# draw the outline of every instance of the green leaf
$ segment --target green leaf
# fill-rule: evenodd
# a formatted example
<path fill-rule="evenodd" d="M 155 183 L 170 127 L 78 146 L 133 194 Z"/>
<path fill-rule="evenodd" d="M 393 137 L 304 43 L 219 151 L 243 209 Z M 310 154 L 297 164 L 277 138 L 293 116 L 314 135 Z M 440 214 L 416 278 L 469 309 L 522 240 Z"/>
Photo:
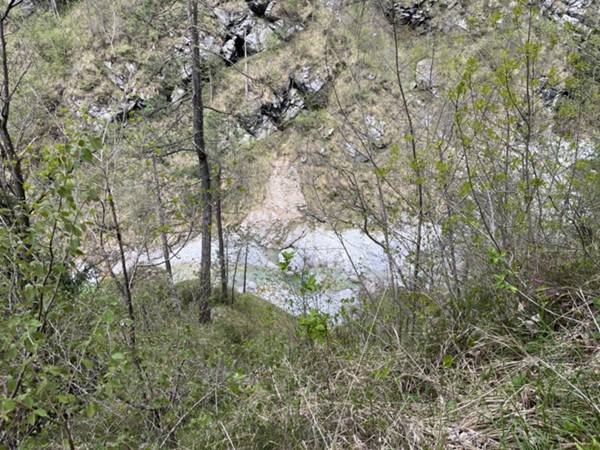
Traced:
<path fill-rule="evenodd" d="M 278 262 L 278 267 L 279 267 L 281 271 L 286 271 L 289 267 L 294 256 L 294 253 L 290 251 L 283 251 L 281 255 L 283 257 L 283 261 Z"/>
<path fill-rule="evenodd" d="M 82 161 L 86 162 L 90 162 L 92 159 L 92 152 L 90 148 L 84 147 L 81 151 L 81 157 Z"/>
<path fill-rule="evenodd" d="M 95 404 L 93 403 L 91 403 L 87 405 L 84 411 L 85 415 L 89 418 L 93 417 L 96 411 Z"/>
<path fill-rule="evenodd" d="M 83 359 L 82 362 L 83 365 L 86 369 L 91 370 L 94 366 L 94 362 L 88 359 Z"/>
<path fill-rule="evenodd" d="M 5 414 L 12 411 L 16 408 L 17 404 L 15 400 L 11 399 L 4 399 L 2 403 L 2 410 Z"/>
<path fill-rule="evenodd" d="M 102 319 L 105 323 L 110 324 L 114 322 L 115 316 L 113 311 L 109 309 L 110 310 L 106 310 L 102 317 Z"/>
<path fill-rule="evenodd" d="M 442 365 L 446 368 L 450 368 L 453 366 L 454 362 L 454 357 L 451 355 L 446 354 L 442 359 Z"/>
<path fill-rule="evenodd" d="M 24 395 L 20 400 L 21 404 L 22 404 L 28 408 L 33 408 L 33 404 L 34 404 L 33 398 L 29 395 Z"/>
<path fill-rule="evenodd" d="M 34 414 L 37 416 L 46 418 L 49 417 L 47 411 L 41 408 L 39 408 L 34 411 Z"/>
<path fill-rule="evenodd" d="M 102 142 L 100 138 L 98 137 L 93 137 L 89 139 L 90 144 L 94 150 L 100 150 L 102 147 Z"/>
<path fill-rule="evenodd" d="M 111 358 L 116 361 L 120 361 L 125 359 L 125 355 L 121 352 L 116 352 L 111 355 Z"/>
<path fill-rule="evenodd" d="M 389 367 L 384 367 L 384 368 L 376 370 L 375 369 L 374 376 L 377 380 L 378 379 L 382 380 L 387 379 L 391 371 Z"/>
<path fill-rule="evenodd" d="M 36 330 L 42 326 L 43 325 L 42 322 L 36 319 L 32 319 L 28 321 L 27 326 L 29 330 Z"/>
<path fill-rule="evenodd" d="M 33 301 L 35 298 L 36 292 L 34 286 L 30 284 L 28 284 L 23 288 L 23 293 L 27 301 Z"/>
<path fill-rule="evenodd" d="M 73 394 L 60 394 L 56 396 L 59 402 L 64 404 L 75 403 L 77 399 L 76 398 Z"/>

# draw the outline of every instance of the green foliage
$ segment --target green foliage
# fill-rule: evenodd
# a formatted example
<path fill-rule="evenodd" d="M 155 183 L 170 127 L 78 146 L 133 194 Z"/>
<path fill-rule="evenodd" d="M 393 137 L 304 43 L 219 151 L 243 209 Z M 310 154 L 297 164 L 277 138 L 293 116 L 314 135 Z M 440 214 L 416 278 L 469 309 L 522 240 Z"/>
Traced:
<path fill-rule="evenodd" d="M 52 12 L 47 12 L 36 17 L 35 21 L 28 24 L 27 37 L 31 45 L 41 57 L 43 64 L 44 70 L 49 72 L 53 76 L 58 78 L 66 75 L 71 67 L 71 60 L 75 47 L 76 37 L 76 29 L 70 20 L 62 20 L 58 18 Z"/>
<path fill-rule="evenodd" d="M 81 242 L 85 227 L 81 217 L 84 204 L 76 196 L 73 172 L 92 157 L 89 142 L 82 141 L 77 144 L 66 144 L 43 148 L 39 153 L 35 172 L 32 178 L 36 183 L 29 186 L 29 197 L 36 199 L 31 204 L 29 214 L 30 226 L 24 234 L 7 227 L 0 228 L 0 259 L 11 263 L 0 274 L 0 291 L 3 299 L 0 326 L 3 330 L 0 347 L 7 350 L 0 359 L 1 372 L 5 374 L 7 388 L 0 398 L 3 412 L 1 416 L 9 441 L 29 427 L 36 426 L 39 430 L 40 443 L 49 438 L 57 425 L 56 417 L 76 411 L 81 407 L 81 402 L 70 393 L 68 387 L 70 370 L 67 361 L 47 357 L 48 351 L 57 351 L 56 338 L 49 330 L 58 315 L 73 312 L 71 293 L 64 287 L 76 269 L 76 259 L 82 255 Z M 67 345 L 78 345 L 75 340 Z"/>
<path fill-rule="evenodd" d="M 256 297 L 239 294 L 234 305 L 214 304 L 212 324 L 199 325 L 196 320 L 197 279 L 175 284 L 184 308 L 180 315 L 172 305 L 172 287 L 164 273 L 138 270 L 132 282 L 134 319 L 130 317 L 117 288 L 100 268 L 94 280 L 79 275 L 84 255 L 96 262 L 113 243 L 99 250 L 97 236 L 115 224 L 89 229 L 88 219 L 99 215 L 107 199 L 120 202 L 127 237 L 153 240 L 157 233 L 186 229 L 200 200 L 193 181 L 197 173 L 184 154 L 178 155 L 162 180 L 188 180 L 190 184 L 174 185 L 167 194 L 171 223 L 138 232 L 155 218 L 138 190 L 149 167 L 136 161 L 147 151 L 160 158 L 162 142 L 181 142 L 186 124 L 172 126 L 172 109 L 165 95 L 181 83 L 181 60 L 161 50 L 171 49 L 186 15 L 182 1 L 79 2 L 91 12 L 93 42 L 82 41 L 76 16 L 32 16 L 28 44 L 39 53 L 35 75 L 24 79 L 22 91 L 45 89 L 68 75 L 78 46 L 93 47 L 100 55 L 129 60 L 148 58 L 152 79 L 139 81 L 149 91 L 159 90 L 144 120 L 106 126 L 104 138 L 44 147 L 33 137 L 35 147 L 20 149 L 25 167 L 32 171 L 27 186 L 31 223 L 26 232 L 0 226 L 0 422 L 0 447 L 31 449 L 90 446 L 96 448 L 363 448 L 570 448 L 597 450 L 600 432 L 597 352 L 600 290 L 597 277 L 598 172 L 598 151 L 568 166 L 549 157 L 553 144 L 544 140 L 553 115 L 567 144 L 555 151 L 572 154 L 582 136 L 580 120 L 597 127 L 596 33 L 570 57 L 569 76 L 555 110 L 539 106 L 540 79 L 528 77 L 527 62 L 533 62 L 535 76 L 546 71 L 551 86 L 560 86 L 564 68 L 547 56 L 558 38 L 545 39 L 544 19 L 523 0 L 491 16 L 492 32 L 456 58 L 457 80 L 448 92 L 420 93 L 407 89 L 410 107 L 440 101 L 453 110 L 437 130 L 451 128 L 451 138 L 419 127 L 412 136 L 388 105 L 397 99 L 375 57 L 374 44 L 389 53 L 389 32 L 372 33 L 370 4 L 350 6 L 363 23 L 341 31 L 327 30 L 331 42 L 344 34 L 343 48 L 357 35 L 370 37 L 356 42 L 358 51 L 370 54 L 356 58 L 356 75 L 373 72 L 374 83 L 357 87 L 339 64 L 340 111 L 351 98 L 350 116 L 372 102 L 393 120 L 397 143 L 377 152 L 371 179 L 355 163 L 343 179 L 360 185 L 382 180 L 385 197 L 376 205 L 372 198 L 333 196 L 341 210 L 361 206 L 371 215 L 365 225 L 383 226 L 381 207 L 402 227 L 416 206 L 405 194 L 417 185 L 425 188 L 426 219 L 440 228 L 441 251 L 423 247 L 422 287 L 392 293 L 384 285 L 369 299 L 351 299 L 336 319 L 310 306 L 319 301 L 327 281 L 296 261 L 294 252 L 283 252 L 277 264 L 291 302 L 301 313 L 297 319 Z M 281 142 L 277 135 L 270 140 L 241 143 L 225 160 L 238 170 L 225 181 L 238 194 L 248 194 L 259 161 Z M 330 93 L 327 88 L 311 99 L 289 129 L 312 137 L 326 123 L 348 119 L 324 110 Z M 206 114 L 207 142 L 220 143 L 224 135 L 237 142 L 233 123 L 223 121 L 219 113 Z M 96 175 L 103 169 L 117 175 L 113 196 L 105 195 Z M 283 5 L 283 15 L 296 16 L 313 6 L 296 1 Z M 221 77 L 224 64 L 216 57 L 205 64 L 213 82 Z M 534 100 L 535 121 L 526 117 L 528 85 Z M 324 19 L 323 8 L 314 8 L 307 31 Z M 107 167 L 87 167 L 112 147 Z M 469 39 L 487 29 L 473 16 Z M 423 152 L 407 160 L 405 149 L 415 142 Z M 525 32 L 529 13 L 535 14 L 531 41 Z M 429 43 L 414 50 L 414 57 L 429 57 Z M 82 85 L 92 91 L 98 80 L 85 79 Z M 457 256 L 456 273 L 449 269 L 451 256 Z M 244 207 L 245 195 L 234 200 Z"/>
<path fill-rule="evenodd" d="M 290 267 L 292 261 L 294 257 L 294 253 L 291 251 L 283 251 L 281 254 L 283 260 L 278 262 L 278 266 L 281 271 L 287 271 Z"/>
<path fill-rule="evenodd" d="M 321 312 L 313 308 L 306 314 L 299 317 L 299 324 L 308 338 L 312 341 L 322 343 L 326 342 L 328 335 L 328 327 L 329 315 Z"/>

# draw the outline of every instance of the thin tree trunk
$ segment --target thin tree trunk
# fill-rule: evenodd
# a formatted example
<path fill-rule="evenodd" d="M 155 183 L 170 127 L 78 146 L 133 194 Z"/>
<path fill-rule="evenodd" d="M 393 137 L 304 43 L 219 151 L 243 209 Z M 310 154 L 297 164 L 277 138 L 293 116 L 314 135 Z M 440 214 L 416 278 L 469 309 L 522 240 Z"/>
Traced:
<path fill-rule="evenodd" d="M 158 173 L 156 159 L 153 154 L 152 158 L 153 178 L 155 191 L 156 203 L 156 210 L 159 222 L 163 257 L 167 274 L 171 284 L 173 280 L 172 268 L 170 258 L 170 252 L 168 242 L 168 237 L 166 231 L 167 224 L 164 209 L 159 175 Z"/>
<path fill-rule="evenodd" d="M 202 228 L 200 281 L 199 304 L 199 321 L 205 323 L 210 321 L 211 313 L 209 303 L 209 299 L 211 292 L 211 245 L 212 207 L 210 169 L 205 146 L 202 89 L 202 83 L 200 75 L 200 62 L 198 24 L 198 9 L 197 0 L 189 0 L 188 5 L 190 20 L 190 29 L 192 45 L 192 95 L 194 147 L 198 158 L 203 202 Z"/>
<path fill-rule="evenodd" d="M 422 172 L 416 146 L 416 137 L 411 114 L 406 97 L 400 73 L 399 48 L 396 22 L 393 19 L 393 30 L 395 53 L 395 67 L 397 82 L 400 91 L 403 107 L 409 127 L 411 151 L 412 155 L 413 168 L 416 178 L 415 183 L 416 187 L 417 209 L 418 216 L 414 252 L 415 253 L 413 267 L 412 283 L 411 290 L 416 293 L 420 288 L 419 282 L 421 267 L 422 240 L 424 221 L 424 198 Z"/>
<path fill-rule="evenodd" d="M 159 222 L 161 242 L 165 270 L 167 274 L 169 287 L 171 294 L 172 304 L 176 311 L 181 311 L 181 304 L 174 285 L 173 275 L 172 271 L 170 249 L 168 244 L 167 225 L 167 221 L 165 216 L 160 179 L 157 167 L 156 157 L 152 154 L 152 163 L 154 186 L 156 201 L 156 210 Z"/>
<path fill-rule="evenodd" d="M 109 206 L 117 240 L 119 251 L 119 257 L 123 276 L 122 291 L 123 296 L 127 309 L 129 318 L 131 322 L 129 329 L 130 346 L 135 352 L 136 344 L 135 313 L 134 312 L 132 296 L 130 286 L 130 279 L 128 271 L 127 264 L 122 235 L 111 188 L 108 179 L 108 175 L 106 175 L 106 185 L 107 201 Z"/>
<path fill-rule="evenodd" d="M 223 302 L 226 302 L 227 296 L 227 286 L 228 282 L 227 275 L 227 268 L 225 252 L 224 234 L 222 220 L 222 188 L 221 183 L 222 169 L 220 164 L 219 164 L 216 177 L 216 187 L 217 185 L 215 208 L 216 221 L 218 238 L 219 259 L 220 269 L 221 293 L 221 298 Z"/>
<path fill-rule="evenodd" d="M 4 17 L 0 21 L 0 58 L 2 66 L 2 77 L 1 94 L 2 106 L 0 110 L 0 141 L 2 152 L 3 166 L 9 170 L 11 178 L 9 184 L 15 204 L 11 206 L 14 210 L 12 221 L 16 226 L 20 236 L 24 237 L 29 227 L 29 217 L 27 205 L 27 198 L 25 188 L 25 179 L 22 168 L 21 161 L 15 149 L 8 127 L 12 97 L 10 89 L 9 66 L 7 52 L 7 47 L 5 25 L 5 21 L 13 3 L 11 2 Z"/>
<path fill-rule="evenodd" d="M 237 253 L 237 255 L 232 279 L 231 298 L 231 303 L 233 306 L 235 295 L 235 286 L 237 271 L 241 254 L 242 248 L 240 247 Z"/>
<path fill-rule="evenodd" d="M 29 210 L 25 185 L 26 179 L 23 170 L 21 160 L 16 150 L 8 127 L 12 96 L 10 82 L 10 76 L 6 35 L 6 22 L 12 9 L 19 4 L 15 0 L 11 0 L 6 7 L 0 18 L 0 60 L 2 75 L 2 79 L 0 87 L 0 162 L 1 173 L 0 186 L 2 190 L 2 198 L 0 205 L 4 211 L 6 224 L 15 228 L 16 234 L 20 240 L 18 253 L 19 259 L 30 260 L 31 256 L 28 251 L 29 246 L 27 238 L 30 226 Z M 18 264 L 14 264 L 10 270 L 14 289 L 10 289 L 9 302 L 16 304 L 20 301 L 26 283 L 22 275 Z"/>
<path fill-rule="evenodd" d="M 246 293 L 247 275 L 247 269 L 248 249 L 248 244 L 246 244 L 245 254 L 244 261 L 243 281 L 243 293 Z"/>
<path fill-rule="evenodd" d="M 111 217 L 114 223 L 115 236 L 117 240 L 119 255 L 123 277 L 123 281 L 121 284 L 112 268 L 109 259 L 106 260 L 110 274 L 118 287 L 121 291 L 127 311 L 129 319 L 131 323 L 128 332 L 129 347 L 132 354 L 134 365 L 138 371 L 139 382 L 147 388 L 142 390 L 142 396 L 146 404 L 149 404 L 150 400 L 156 398 L 152 386 L 142 365 L 141 358 L 137 350 L 136 337 L 136 324 L 131 287 L 131 280 L 127 265 L 124 243 L 115 203 L 107 171 L 104 174 L 106 186 L 106 201 L 110 210 Z M 155 427 L 160 428 L 161 418 L 161 413 L 159 409 L 154 408 L 150 408 L 153 423 Z M 105 215 L 103 206 L 103 217 L 102 228 L 105 228 Z M 100 236 L 102 250 L 104 247 L 101 231 Z"/>
<path fill-rule="evenodd" d="M 51 6 L 53 11 L 56 16 L 59 16 L 58 6 L 57 5 L 56 0 L 50 0 Z"/>

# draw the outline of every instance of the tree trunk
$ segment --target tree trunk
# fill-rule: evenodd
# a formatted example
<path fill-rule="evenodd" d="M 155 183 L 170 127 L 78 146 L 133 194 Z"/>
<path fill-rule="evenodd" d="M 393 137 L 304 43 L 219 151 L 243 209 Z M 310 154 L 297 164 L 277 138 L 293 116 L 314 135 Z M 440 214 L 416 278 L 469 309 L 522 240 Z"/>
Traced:
<path fill-rule="evenodd" d="M 200 65 L 199 38 L 197 26 L 198 22 L 198 9 L 197 0 L 189 0 L 188 5 L 190 21 L 190 29 L 192 45 L 192 98 L 193 120 L 193 143 L 199 162 L 199 175 L 201 183 L 203 202 L 202 228 L 200 282 L 199 303 L 199 320 L 203 323 L 209 322 L 211 314 L 209 303 L 209 299 L 211 292 L 211 238 L 212 216 L 212 202 L 210 172 L 210 168 L 205 146 L 202 89 L 202 83 L 200 75 Z"/>
<path fill-rule="evenodd" d="M 165 216 L 160 183 L 160 180 L 157 168 L 156 158 L 153 154 L 152 159 L 153 177 L 156 200 L 156 210 L 159 222 L 161 240 L 163 256 L 166 271 L 170 282 L 173 282 L 172 268 L 170 260 L 170 253 L 168 243 L 168 238 L 166 230 L 167 225 Z"/>
<path fill-rule="evenodd" d="M 19 240 L 18 258 L 24 260 L 30 260 L 28 237 L 30 225 L 29 209 L 26 188 L 26 178 L 22 166 L 21 159 L 16 150 L 8 127 L 11 102 L 15 87 L 11 93 L 9 64 L 7 51 L 6 24 L 12 9 L 18 4 L 13 0 L 7 5 L 0 19 L 0 59 L 2 80 L 0 86 L 0 161 L 0 187 L 2 191 L 0 195 L 0 207 L 2 211 L 2 225 L 7 225 L 14 228 Z M 17 264 L 8 270 L 13 281 L 13 288 L 8 295 L 10 303 L 14 304 L 22 299 L 22 294 L 26 283 Z"/>
<path fill-rule="evenodd" d="M 242 250 L 242 249 L 241 245 L 237 253 L 236 261 L 234 267 L 232 282 L 231 293 L 231 305 L 233 305 L 235 300 L 235 287 L 237 271 L 241 254 Z"/>
<path fill-rule="evenodd" d="M 228 285 L 227 268 L 225 252 L 224 234 L 222 220 L 222 193 L 221 178 L 222 172 L 221 165 L 219 164 L 216 177 L 216 185 L 217 187 L 215 209 L 216 221 L 218 238 L 219 256 L 220 271 L 221 291 L 221 300 L 225 303 L 227 299 L 227 283 Z"/>
<path fill-rule="evenodd" d="M 56 16 L 59 16 L 59 12 L 58 7 L 56 0 L 50 0 L 50 2 L 52 10 Z"/>
<path fill-rule="evenodd" d="M 119 251 L 119 257 L 123 276 L 122 293 L 131 323 L 129 329 L 129 343 L 134 352 L 136 348 L 136 326 L 130 282 L 130 278 L 127 266 L 127 263 L 123 240 L 115 204 L 112 192 L 108 178 L 106 174 L 106 188 L 107 200 L 112 218 Z"/>
<path fill-rule="evenodd" d="M 25 179 L 22 168 L 21 160 L 16 151 L 10 134 L 8 129 L 8 125 L 12 95 L 10 89 L 9 66 L 7 52 L 7 47 L 5 25 L 5 21 L 13 3 L 11 2 L 4 17 L 0 22 L 0 58 L 2 66 L 2 77 L 1 94 L 2 106 L 0 110 L 0 146 L 2 154 L 2 169 L 7 169 L 10 175 L 10 180 L 6 183 L 10 192 L 6 196 L 11 199 L 13 214 L 11 221 L 16 227 L 21 238 L 24 238 L 29 227 L 29 218 L 26 193 L 25 188 Z M 2 174 L 3 180 L 5 179 L 5 173 Z"/>
<path fill-rule="evenodd" d="M 242 293 L 246 293 L 247 274 L 247 270 L 248 250 L 248 244 L 246 244 L 245 255 L 244 261 L 243 280 L 243 288 Z"/>
<path fill-rule="evenodd" d="M 154 187 L 156 200 L 156 210 L 159 222 L 161 242 L 163 257 L 168 280 L 169 288 L 171 292 L 171 298 L 173 306 L 177 312 L 181 311 L 181 304 L 176 291 L 174 284 L 171 262 L 170 250 L 168 245 L 167 222 L 165 215 L 161 189 L 160 178 L 157 167 L 156 157 L 152 154 L 152 163 Z"/>

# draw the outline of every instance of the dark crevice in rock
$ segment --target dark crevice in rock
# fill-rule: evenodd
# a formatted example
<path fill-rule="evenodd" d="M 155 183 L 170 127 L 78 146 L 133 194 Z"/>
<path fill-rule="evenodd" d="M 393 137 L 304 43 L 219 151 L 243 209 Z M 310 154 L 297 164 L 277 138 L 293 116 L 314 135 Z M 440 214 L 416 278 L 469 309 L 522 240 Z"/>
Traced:
<path fill-rule="evenodd" d="M 251 0 L 246 0 L 248 7 L 252 12 L 254 14 L 259 17 L 264 18 L 267 12 L 270 8 L 273 2 L 269 1 Z"/>
<path fill-rule="evenodd" d="M 330 81 L 329 77 L 316 73 L 308 66 L 304 66 L 300 70 L 289 76 L 287 85 L 274 93 L 274 100 L 261 104 L 255 112 L 239 120 L 240 126 L 251 135 L 257 138 L 265 137 L 275 131 L 284 129 L 302 110 L 323 108 L 327 105 Z"/>
<path fill-rule="evenodd" d="M 426 28 L 432 18 L 427 0 L 424 0 L 410 5 L 406 5 L 399 2 L 391 2 L 384 6 L 384 14 L 388 21 L 393 24 L 400 25 L 409 26 L 414 29 L 422 28 Z"/>
<path fill-rule="evenodd" d="M 145 108 L 145 101 L 142 97 L 135 95 L 136 96 L 129 97 L 125 103 L 116 113 L 111 121 L 120 122 L 126 122 L 132 115 L 136 111 L 141 110 Z"/>
<path fill-rule="evenodd" d="M 255 54 L 252 48 L 247 45 L 246 39 L 246 35 L 228 35 L 225 39 L 225 43 L 222 48 L 221 53 L 227 65 L 231 65 L 248 56 Z"/>
<path fill-rule="evenodd" d="M 274 101 L 261 105 L 260 110 L 261 114 L 268 117 L 275 125 L 280 130 L 285 123 L 298 115 L 301 110 L 305 107 L 305 103 L 298 91 L 290 87 L 277 95 Z"/>
<path fill-rule="evenodd" d="M 568 92 L 563 89 L 561 89 L 557 86 L 550 84 L 547 76 L 542 76 L 539 80 L 539 85 L 536 92 L 542 100 L 544 106 L 549 107 L 554 107 L 559 99 L 562 97 L 568 97 Z"/>

